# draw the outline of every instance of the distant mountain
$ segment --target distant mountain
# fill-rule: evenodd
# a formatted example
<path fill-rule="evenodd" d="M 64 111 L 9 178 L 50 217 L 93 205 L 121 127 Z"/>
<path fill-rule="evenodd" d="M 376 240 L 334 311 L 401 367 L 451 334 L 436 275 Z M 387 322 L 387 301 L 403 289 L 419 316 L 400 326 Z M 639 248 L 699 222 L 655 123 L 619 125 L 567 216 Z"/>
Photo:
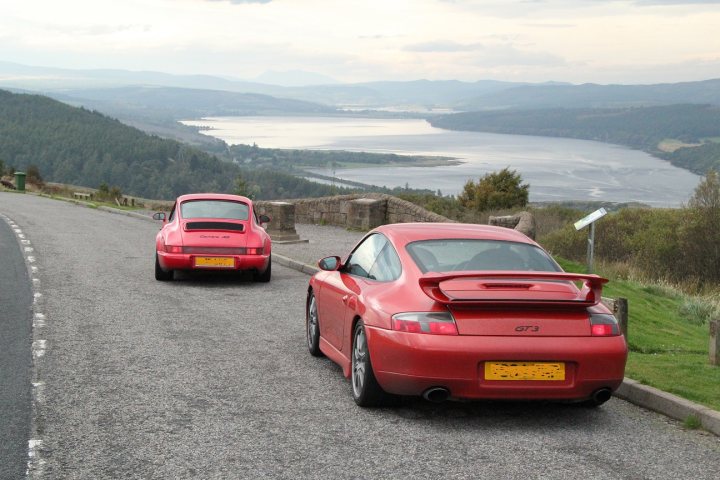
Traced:
<path fill-rule="evenodd" d="M 288 87 L 297 87 L 313 85 L 320 85 L 337 84 L 341 82 L 331 77 L 317 73 L 299 70 L 280 71 L 270 70 L 258 76 L 253 80 L 260 83 Z"/>
<path fill-rule="evenodd" d="M 327 77 L 317 77 L 319 84 L 307 86 L 282 86 L 274 73 L 262 77 L 265 81 L 280 83 L 276 85 L 207 75 L 174 75 L 160 72 L 113 70 L 77 70 L 29 66 L 0 61 L 0 87 L 23 89 L 47 93 L 71 90 L 106 89 L 141 85 L 224 91 L 243 93 L 253 93 L 318 103 L 328 106 L 349 105 L 366 108 L 373 108 L 408 104 L 429 107 L 449 107 L 462 100 L 527 84 L 523 83 L 491 81 L 463 82 L 455 80 L 443 81 L 422 80 L 403 82 L 373 82 L 353 84 L 337 84 Z M 308 77 L 297 83 L 306 83 Z"/>
<path fill-rule="evenodd" d="M 325 114 L 337 112 L 333 108 L 314 103 L 290 99 L 283 99 L 261 94 L 155 86 L 127 86 L 127 87 L 66 90 L 62 92 L 51 93 L 50 96 L 65 101 L 77 102 L 89 108 L 93 108 L 108 113 L 114 111 L 142 113 L 149 110 L 156 115 L 160 114 L 177 119 L 182 118 L 195 118 L 205 116 L 277 115 L 286 114 Z"/>
<path fill-rule="evenodd" d="M 594 84 L 572 85 L 528 85 L 505 89 L 464 101 L 457 105 L 458 109 L 468 111 L 507 109 L 577 108 L 600 108 L 684 104 L 707 104 L 720 105 L 720 78 L 705 81 L 647 85 L 602 85 Z"/>

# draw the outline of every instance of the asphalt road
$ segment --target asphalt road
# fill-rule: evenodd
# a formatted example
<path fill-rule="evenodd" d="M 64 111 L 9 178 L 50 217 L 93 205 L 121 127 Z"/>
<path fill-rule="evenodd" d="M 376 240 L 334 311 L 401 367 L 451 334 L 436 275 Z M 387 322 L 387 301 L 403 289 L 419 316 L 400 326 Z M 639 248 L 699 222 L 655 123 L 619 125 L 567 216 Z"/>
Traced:
<path fill-rule="evenodd" d="M 454 478 L 715 479 L 720 468 L 720 439 L 707 433 L 683 429 L 678 423 L 615 398 L 597 410 L 554 404 L 492 402 L 431 404 L 418 400 L 395 408 L 368 410 L 356 408 L 340 369 L 328 360 L 309 357 L 304 342 L 304 299 L 308 276 L 276 265 L 270 284 L 256 284 L 243 278 L 189 277 L 168 284 L 153 279 L 153 238 L 159 226 L 142 220 L 28 195 L 0 193 L 0 211 L 15 221 L 33 243 L 45 322 L 33 332 L 35 342 L 45 339 L 45 354 L 35 359 L 34 373 L 43 387 L 35 388 L 33 440 L 40 440 L 31 460 L 31 478 L 288 478 Z"/>
<path fill-rule="evenodd" d="M 31 365 L 32 303 L 33 299 L 29 276 L 23 254 L 23 248 L 9 223 L 0 216 L 0 479 L 21 478 L 25 473 L 27 465 L 27 451 L 31 428 Z"/>

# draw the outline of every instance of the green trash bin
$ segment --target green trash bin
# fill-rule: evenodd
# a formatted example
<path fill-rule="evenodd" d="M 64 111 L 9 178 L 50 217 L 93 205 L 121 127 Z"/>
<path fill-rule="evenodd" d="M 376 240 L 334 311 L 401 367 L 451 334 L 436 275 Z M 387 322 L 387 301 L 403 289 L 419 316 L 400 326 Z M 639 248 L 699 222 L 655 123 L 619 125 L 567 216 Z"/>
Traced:
<path fill-rule="evenodd" d="M 24 192 L 25 190 L 25 185 L 26 173 L 24 172 L 20 172 L 16 171 L 14 175 L 15 175 L 15 184 L 17 191 Z"/>

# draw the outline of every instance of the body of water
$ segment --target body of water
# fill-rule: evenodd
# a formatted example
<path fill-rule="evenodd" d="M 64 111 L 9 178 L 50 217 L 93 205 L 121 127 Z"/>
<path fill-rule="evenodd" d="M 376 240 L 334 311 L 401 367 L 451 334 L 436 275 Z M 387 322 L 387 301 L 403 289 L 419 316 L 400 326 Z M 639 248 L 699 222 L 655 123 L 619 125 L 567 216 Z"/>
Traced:
<path fill-rule="evenodd" d="M 476 180 L 486 174 L 507 167 L 518 171 L 530 186 L 530 201 L 597 200 L 615 202 L 641 202 L 649 205 L 678 207 L 689 199 L 701 177 L 643 152 L 609 144 L 571 139 L 452 131 L 435 128 L 421 119 L 379 119 L 332 117 L 261 117 L 221 117 L 183 122 L 188 125 L 210 127 L 204 133 L 220 138 L 230 144 L 254 144 L 266 148 L 343 150 L 412 155 L 434 155 L 458 158 L 462 164 L 431 167 L 396 167 L 337 169 L 336 176 L 341 179 L 388 187 L 405 186 L 438 190 L 445 194 L 458 194 L 468 179 Z M 318 174 L 331 175 L 329 169 L 315 169 Z"/>

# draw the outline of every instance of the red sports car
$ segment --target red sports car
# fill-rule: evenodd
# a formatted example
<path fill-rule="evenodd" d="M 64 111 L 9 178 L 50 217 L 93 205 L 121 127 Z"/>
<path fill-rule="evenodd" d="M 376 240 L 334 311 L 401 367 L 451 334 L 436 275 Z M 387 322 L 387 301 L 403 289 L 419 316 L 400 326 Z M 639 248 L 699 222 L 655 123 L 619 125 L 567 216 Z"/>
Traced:
<path fill-rule="evenodd" d="M 353 398 L 359 406 L 376 406 L 392 395 L 422 396 L 433 402 L 450 398 L 477 399 L 543 399 L 577 401 L 595 406 L 607 401 L 622 382 L 627 355 L 626 342 L 612 313 L 600 301 L 604 277 L 565 273 L 544 249 L 520 232 L 505 228 L 480 225 L 423 223 L 383 225 L 367 234 L 344 260 L 334 255 L 318 261 L 321 271 L 311 278 L 307 296 L 306 327 L 308 349 L 313 356 L 325 355 L 342 367 L 345 377 L 351 377 Z"/>
<path fill-rule="evenodd" d="M 270 222 L 270 218 L 265 215 L 256 215 L 251 200 L 242 196 L 223 194 L 192 194 L 178 197 L 167 218 L 164 212 L 154 213 L 154 219 L 163 221 L 163 225 L 156 238 L 155 279 L 162 281 L 172 280 L 174 270 L 235 270 L 252 271 L 256 280 L 262 282 L 271 281 L 271 239 L 261 224 Z"/>

